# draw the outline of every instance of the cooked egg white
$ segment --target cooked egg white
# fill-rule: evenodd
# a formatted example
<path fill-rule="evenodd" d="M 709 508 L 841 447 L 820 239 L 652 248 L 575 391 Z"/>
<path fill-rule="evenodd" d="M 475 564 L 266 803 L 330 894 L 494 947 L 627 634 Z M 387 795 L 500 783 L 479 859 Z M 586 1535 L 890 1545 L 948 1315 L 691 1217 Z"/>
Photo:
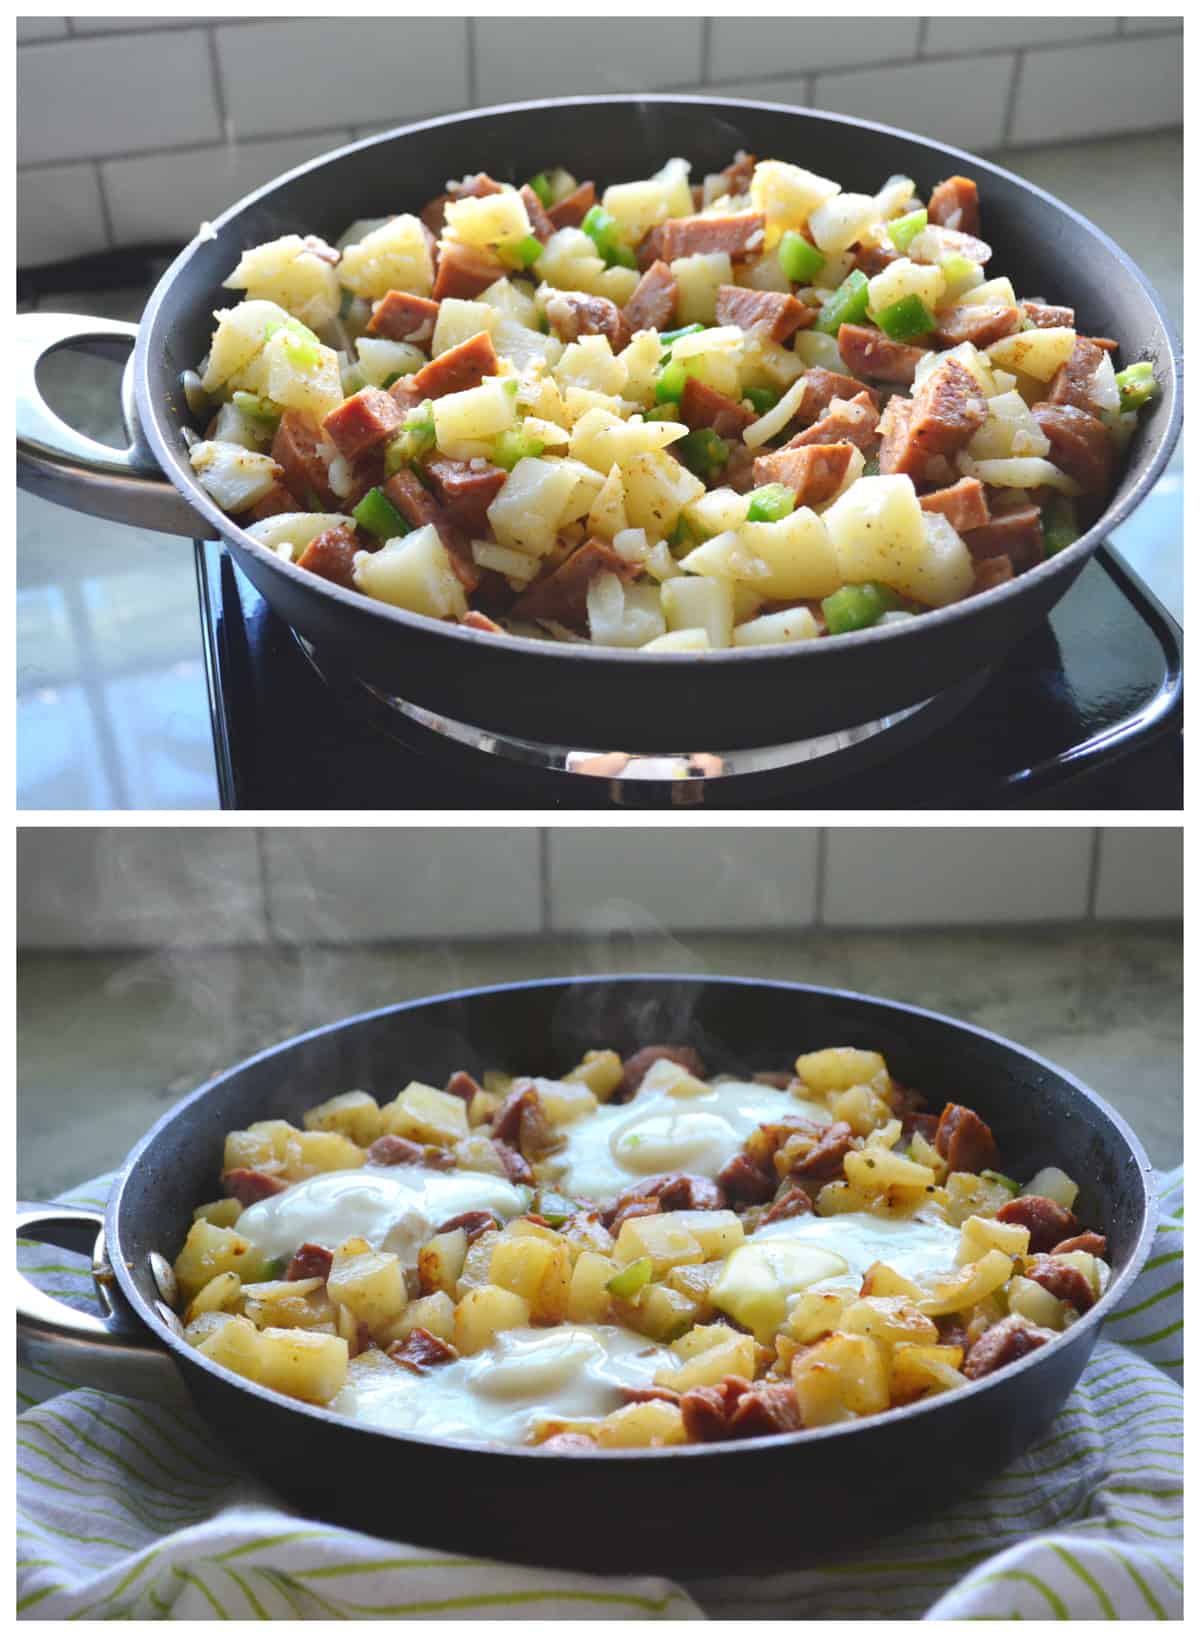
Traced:
<path fill-rule="evenodd" d="M 823 1126 L 831 1121 L 825 1104 L 807 1101 L 773 1087 L 730 1079 L 704 1085 L 702 1090 L 689 1090 L 699 1083 L 686 1078 L 662 1090 L 644 1089 L 628 1104 L 608 1105 L 565 1128 L 565 1145 L 546 1165 L 556 1173 L 556 1185 L 568 1194 L 606 1205 L 640 1178 L 680 1170 L 712 1179 L 741 1149 L 756 1126 L 789 1115 L 801 1115 Z"/>
<path fill-rule="evenodd" d="M 367 1239 L 374 1248 L 397 1252 L 407 1264 L 415 1264 L 419 1249 L 444 1221 L 469 1210 L 489 1210 L 505 1222 L 527 1209 L 526 1194 L 505 1179 L 485 1173 L 436 1171 L 422 1166 L 369 1167 L 318 1174 L 246 1209 L 238 1219 L 237 1232 L 272 1257 L 289 1256 L 306 1241 L 332 1248 L 357 1235 Z"/>
<path fill-rule="evenodd" d="M 372 1349 L 351 1361 L 347 1382 L 329 1408 L 361 1422 L 398 1431 L 419 1431 L 444 1438 L 517 1444 L 530 1442 L 539 1421 L 597 1419 L 622 1406 L 621 1387 L 649 1387 L 657 1370 L 679 1364 L 673 1352 L 621 1327 L 610 1325 L 562 1325 L 549 1329 L 521 1328 L 502 1333 L 493 1347 L 418 1375 Z"/>

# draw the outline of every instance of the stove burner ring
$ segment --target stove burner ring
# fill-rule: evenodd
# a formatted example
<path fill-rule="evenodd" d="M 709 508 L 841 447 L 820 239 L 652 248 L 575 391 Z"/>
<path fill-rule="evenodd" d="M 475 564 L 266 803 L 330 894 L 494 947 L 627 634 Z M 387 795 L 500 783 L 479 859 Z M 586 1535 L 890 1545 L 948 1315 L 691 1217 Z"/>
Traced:
<path fill-rule="evenodd" d="M 402 724 L 420 729 L 449 751 L 487 756 L 534 773 L 607 781 L 611 788 L 636 783 L 648 795 L 656 791 L 677 805 L 702 804 L 706 785 L 739 777 L 798 772 L 820 782 L 870 761 L 883 761 L 957 713 L 983 682 L 983 673 L 958 687 L 878 719 L 821 736 L 775 745 L 724 751 L 683 751 L 657 754 L 591 750 L 545 743 L 483 729 L 414 704 L 359 678 L 347 678 L 352 690 L 393 720 L 398 731 Z M 339 672 L 327 668 L 308 639 L 292 631 L 298 645 L 321 678 L 332 685 L 345 684 Z"/>

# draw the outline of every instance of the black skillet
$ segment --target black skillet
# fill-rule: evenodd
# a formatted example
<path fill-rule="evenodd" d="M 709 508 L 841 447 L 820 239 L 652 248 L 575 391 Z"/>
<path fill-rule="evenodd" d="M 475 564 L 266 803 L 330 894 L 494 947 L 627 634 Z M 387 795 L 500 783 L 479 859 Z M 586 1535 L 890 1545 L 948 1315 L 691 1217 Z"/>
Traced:
<path fill-rule="evenodd" d="M 23 314 L 18 321 L 18 482 L 66 505 L 151 528 L 226 539 L 237 562 L 275 612 L 327 654 L 394 695 L 479 727 L 539 741 L 653 751 L 691 749 L 696 741 L 735 749 L 827 734 L 918 702 L 995 663 L 1063 597 L 1095 547 L 1142 500 L 1169 458 L 1181 420 L 1180 365 L 1162 305 L 1135 265 L 1113 241 L 1068 207 L 1007 171 L 937 142 L 868 122 L 776 105 L 700 97 L 633 96 L 563 99 L 486 109 L 424 122 L 352 145 L 299 168 L 245 198 L 194 239 L 164 274 L 143 315 L 125 395 L 132 450 L 118 453 L 70 432 L 44 404 L 32 378 L 39 356 L 65 344 L 111 345 L 136 333 L 131 325 L 50 314 Z M 192 423 L 178 380 L 208 352 L 213 309 L 231 300 L 219 287 L 245 248 L 288 232 L 315 232 L 335 240 L 353 219 L 417 209 L 450 179 L 482 168 L 515 183 L 556 162 L 602 184 L 647 175 L 676 153 L 690 158 L 696 177 L 721 167 L 739 147 L 833 175 L 849 191 L 875 191 L 892 173 L 910 174 L 923 198 L 942 177 L 958 171 L 979 181 L 986 237 L 1018 292 L 1075 306 L 1080 332 L 1111 336 L 1120 343 L 1119 362 L 1152 359 L 1161 395 L 1143 418 L 1116 492 L 1103 518 L 1072 547 L 1006 586 L 903 625 L 817 642 L 698 656 L 655 654 L 496 637 L 387 607 L 298 570 L 256 544 L 206 496 L 191 472 L 181 428 Z"/>
<path fill-rule="evenodd" d="M 657 976 L 546 980 L 449 994 L 349 1019 L 275 1047 L 235 1067 L 173 1108 L 132 1151 L 104 1215 L 77 1213 L 73 1232 L 103 1230 L 122 1300 L 113 1318 L 84 1331 L 80 1314 L 24 1290 L 19 1335 L 25 1358 L 114 1391 L 153 1392 L 178 1368 L 199 1410 L 238 1457 L 304 1512 L 380 1534 L 464 1552 L 607 1572 L 642 1570 L 679 1574 L 793 1566 L 805 1552 L 878 1535 L 960 1495 L 1021 1453 L 1048 1426 L 1079 1378 L 1107 1313 L 1117 1307 L 1146 1257 L 1157 1217 L 1152 1171 L 1140 1143 L 1119 1115 L 1076 1079 L 1010 1041 L 918 1008 L 841 991 L 753 980 Z M 388 1099 L 412 1076 L 440 1085 L 456 1067 L 559 1074 L 595 1045 L 627 1052 L 654 1041 L 688 1041 L 699 1048 L 711 1072 L 780 1069 L 805 1050 L 843 1041 L 881 1050 L 899 1080 L 922 1089 L 935 1109 L 944 1099 L 964 1100 L 993 1125 L 1006 1169 L 1022 1178 L 1053 1162 L 1078 1180 L 1080 1221 L 1106 1232 L 1115 1278 L 1097 1307 L 1053 1343 L 1011 1368 L 956 1393 L 866 1421 L 744 1442 L 581 1456 L 463 1446 L 375 1431 L 257 1387 L 210 1363 L 180 1340 L 159 1309 L 150 1255 L 175 1256 L 196 1205 L 214 1196 L 225 1133 L 259 1118 L 290 1118 L 336 1091 L 358 1086 Z M 22 1232 L 64 1244 L 71 1236 L 70 1213 L 48 1206 L 24 1208 Z"/>

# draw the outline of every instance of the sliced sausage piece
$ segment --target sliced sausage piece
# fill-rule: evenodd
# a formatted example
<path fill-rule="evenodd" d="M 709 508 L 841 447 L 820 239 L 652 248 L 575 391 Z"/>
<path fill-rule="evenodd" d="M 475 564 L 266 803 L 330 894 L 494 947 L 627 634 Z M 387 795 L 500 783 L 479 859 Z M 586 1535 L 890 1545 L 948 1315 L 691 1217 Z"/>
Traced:
<path fill-rule="evenodd" d="M 540 1450 L 555 1453 L 576 1453 L 593 1452 L 598 1448 L 595 1440 L 582 1433 L 561 1432 L 551 1436 L 536 1446 Z"/>
<path fill-rule="evenodd" d="M 518 1082 L 493 1117 L 491 1131 L 493 1139 L 516 1148 L 525 1159 L 531 1162 L 538 1160 L 553 1149 L 557 1141 L 535 1085 L 528 1081 Z"/>
<path fill-rule="evenodd" d="M 806 426 L 818 420 L 836 399 L 852 401 L 865 391 L 876 410 L 879 406 L 878 395 L 853 377 L 828 370 L 820 366 L 808 368 L 803 377 L 804 389 L 795 418 Z"/>
<path fill-rule="evenodd" d="M 454 200 L 472 197 L 483 197 L 493 195 L 504 191 L 503 185 L 492 178 L 485 172 L 466 175 L 462 180 L 453 181 L 448 184 L 448 194 Z"/>
<path fill-rule="evenodd" d="M 853 247 L 856 268 L 866 274 L 868 278 L 876 276 L 882 272 L 899 258 L 899 252 L 882 242 L 871 244 L 860 244 Z"/>
<path fill-rule="evenodd" d="M 1015 1362 L 1056 1338 L 1056 1332 L 1033 1324 L 1019 1315 L 1011 1315 L 991 1327 L 970 1347 L 961 1370 L 970 1379 L 979 1379 Z"/>
<path fill-rule="evenodd" d="M 587 632 L 587 593 L 590 582 L 598 574 L 610 572 L 628 580 L 638 571 L 637 567 L 618 555 L 604 541 L 592 538 L 588 540 L 547 574 L 531 583 L 518 597 L 511 611 L 516 618 L 538 620 L 551 619 L 576 631 Z"/>
<path fill-rule="evenodd" d="M 636 247 L 636 257 L 639 270 L 644 272 L 650 268 L 656 260 L 663 259 L 665 229 L 661 224 L 649 230 Z"/>
<path fill-rule="evenodd" d="M 454 1072 L 450 1077 L 446 1085 L 445 1090 L 448 1095 L 457 1096 L 469 1106 L 473 1100 L 483 1089 L 471 1074 L 466 1071 L 460 1070 Z"/>
<path fill-rule="evenodd" d="M 424 1163 L 425 1153 L 423 1146 L 397 1135 L 387 1134 L 376 1139 L 370 1146 L 367 1152 L 368 1163 L 376 1165 L 418 1165 Z"/>
<path fill-rule="evenodd" d="M 451 1344 L 435 1336 L 424 1327 L 416 1326 L 403 1341 L 392 1343 L 387 1350 L 387 1356 L 395 1363 L 419 1375 L 427 1373 L 431 1368 L 452 1362 L 459 1356 L 457 1349 Z"/>
<path fill-rule="evenodd" d="M 1096 370 L 1102 362 L 1105 350 L 1091 339 L 1077 335 L 1071 357 L 1058 369 L 1051 382 L 1047 400 L 1053 404 L 1065 404 L 1092 414 L 1098 406 L 1094 399 L 1093 380 Z"/>
<path fill-rule="evenodd" d="M 327 1279 L 333 1263 L 333 1251 L 312 1242 L 305 1242 L 300 1246 L 291 1259 L 285 1273 L 285 1280 L 292 1282 L 312 1278 Z"/>
<path fill-rule="evenodd" d="M 981 593 L 1010 582 L 1016 576 L 1011 558 L 1006 555 L 999 555 L 975 561 L 973 566 L 974 572 L 973 593 Z"/>
<path fill-rule="evenodd" d="M 504 627 L 479 610 L 470 609 L 460 619 L 458 623 L 469 628 L 493 634 L 504 634 Z"/>
<path fill-rule="evenodd" d="M 797 449 L 809 446 L 849 443 L 865 451 L 873 450 L 877 438 L 880 418 L 871 394 L 861 391 L 849 400 L 835 399 L 821 418 L 811 426 L 790 440 L 785 449 Z"/>
<path fill-rule="evenodd" d="M 307 546 L 296 562 L 296 566 L 348 589 L 355 589 L 354 572 L 354 560 L 358 552 L 364 549 L 353 526 L 348 524 L 339 524 L 318 534 Z"/>
<path fill-rule="evenodd" d="M 405 292 L 392 290 L 374 305 L 371 318 L 366 328 L 366 335 L 426 346 L 432 337 L 439 310 L 438 302 Z"/>
<path fill-rule="evenodd" d="M 730 1437 L 729 1425 L 739 1400 L 752 1385 L 742 1377 L 729 1376 L 718 1385 L 693 1388 L 683 1393 L 680 1402 L 685 1431 L 689 1439 L 696 1442 L 713 1442 Z"/>
<path fill-rule="evenodd" d="M 1037 1256 L 1025 1268 L 1023 1275 L 1081 1313 L 1088 1311 L 1094 1304 L 1096 1299 L 1089 1280 L 1077 1267 L 1052 1255 Z"/>
<path fill-rule="evenodd" d="M 928 220 L 937 225 L 972 235 L 979 234 L 980 218 L 977 186 L 975 182 L 960 175 L 954 175 L 935 186 L 930 196 L 928 207 Z"/>
<path fill-rule="evenodd" d="M 1070 404 L 1038 403 L 1032 406 L 1032 414 L 1051 445 L 1050 460 L 1061 470 L 1074 479 L 1087 494 L 1107 495 L 1111 482 L 1114 458 L 1114 445 L 1105 426 L 1093 415 Z"/>
<path fill-rule="evenodd" d="M 299 411 L 286 410 L 281 418 L 271 448 L 272 459 L 282 468 L 287 488 L 305 504 L 314 496 L 318 505 L 309 509 L 338 509 L 340 503 L 329 484 L 329 475 L 320 432 L 314 421 Z"/>
<path fill-rule="evenodd" d="M 399 428 L 404 414 L 387 392 L 372 386 L 368 386 L 355 393 L 325 417 L 322 428 L 346 459 L 353 461 L 388 439 Z"/>
<path fill-rule="evenodd" d="M 661 260 L 656 260 L 646 269 L 632 295 L 622 310 L 632 335 L 649 328 L 659 331 L 668 329 L 673 319 L 678 299 L 678 286 L 668 264 Z"/>
<path fill-rule="evenodd" d="M 816 310 L 797 300 L 794 296 L 776 291 L 758 290 L 732 285 L 718 286 L 715 309 L 717 325 L 735 326 L 750 334 L 756 334 L 776 343 L 783 343 L 798 330 L 810 326 L 815 320 Z"/>
<path fill-rule="evenodd" d="M 703 1080 L 708 1077 L 705 1062 L 694 1049 L 685 1045 L 649 1045 L 638 1050 L 623 1062 L 623 1076 L 612 1099 L 619 1102 L 628 1100 L 635 1095 L 646 1075 L 656 1062 L 666 1059 L 680 1066 L 697 1079 Z"/>
<path fill-rule="evenodd" d="M 571 291 L 555 290 L 546 303 L 546 316 L 552 330 L 561 341 L 568 344 L 577 340 L 580 335 L 601 335 L 607 338 L 614 353 L 621 352 L 631 338 L 630 325 L 622 310 L 608 298 Z"/>
<path fill-rule="evenodd" d="M 844 1158 L 852 1146 L 853 1131 L 847 1122 L 838 1121 L 826 1128 L 815 1145 L 807 1154 L 792 1165 L 790 1175 L 803 1177 L 811 1181 L 832 1181 L 842 1174 Z"/>
<path fill-rule="evenodd" d="M 760 213 L 750 211 L 736 214 L 674 218 L 662 225 L 661 257 L 669 263 L 688 256 L 724 252 L 735 262 L 761 252 L 764 243 L 765 217 Z"/>
<path fill-rule="evenodd" d="M 987 418 L 987 402 L 974 376 L 955 359 L 945 358 L 929 373 L 906 408 L 902 399 L 894 398 L 889 402 L 882 424 L 883 442 L 880 457 L 881 473 L 903 473 L 919 480 L 927 475 L 933 458 L 952 455 L 964 446 Z"/>
<path fill-rule="evenodd" d="M 455 241 L 442 238 L 439 242 L 437 270 L 432 296 L 437 301 L 447 298 L 470 300 L 508 272 L 504 263 L 487 251 Z"/>
<path fill-rule="evenodd" d="M 481 459 L 466 462 L 440 456 L 427 462 L 424 469 L 448 518 L 453 525 L 472 537 L 483 537 L 487 531 L 487 509 L 507 480 L 508 474 L 506 470 Z"/>
<path fill-rule="evenodd" d="M 528 1161 L 514 1148 L 505 1142 L 493 1139 L 492 1145 L 499 1159 L 508 1180 L 514 1183 L 531 1185 L 534 1181 L 534 1173 Z"/>
<path fill-rule="evenodd" d="M 1012 305 L 968 304 L 955 306 L 939 316 L 936 341 L 939 348 L 949 348 L 969 342 L 981 349 L 1017 330 L 1020 324 L 1020 312 Z"/>
<path fill-rule="evenodd" d="M 499 361 L 490 333 L 483 331 L 440 354 L 411 377 L 412 388 L 419 400 L 437 398 L 478 386 L 485 378 L 497 374 Z"/>
<path fill-rule="evenodd" d="M 555 233 L 555 226 L 538 196 L 528 184 L 524 184 L 519 191 L 529 219 L 532 234 L 543 244 Z"/>
<path fill-rule="evenodd" d="M 735 197 L 748 192 L 758 160 L 755 155 L 744 150 L 738 150 L 734 159 L 720 174 L 725 184 L 725 190 L 728 195 Z"/>
<path fill-rule="evenodd" d="M 436 1229 L 439 1234 L 450 1232 L 460 1228 L 464 1230 L 469 1244 L 486 1232 L 500 1227 L 500 1220 L 494 1213 L 484 1210 L 477 1210 L 459 1214 L 443 1223 Z"/>
<path fill-rule="evenodd" d="M 810 1196 L 803 1188 L 793 1185 L 784 1189 L 770 1206 L 760 1219 L 759 1226 L 808 1214 L 813 1214 L 814 1206 Z"/>
<path fill-rule="evenodd" d="M 937 513 L 945 517 L 960 536 L 971 530 L 983 528 L 991 520 L 983 485 L 975 477 L 964 477 L 955 484 L 920 497 L 919 504 L 924 511 Z"/>
<path fill-rule="evenodd" d="M 288 487 L 279 482 L 275 482 L 269 491 L 246 512 L 239 520 L 245 522 L 260 521 L 275 515 L 279 515 L 304 509 Z"/>
<path fill-rule="evenodd" d="M 604 1220 L 624 1215 L 655 1214 L 648 1210 L 631 1211 L 632 1206 L 654 1206 L 655 1210 L 671 1212 L 682 1210 L 718 1210 L 724 1208 L 726 1201 L 725 1193 L 719 1183 L 690 1173 L 672 1172 L 644 1179 L 621 1192 L 611 1209 L 601 1214 Z"/>
<path fill-rule="evenodd" d="M 222 1185 L 227 1196 L 237 1199 L 242 1205 L 247 1207 L 286 1190 L 288 1183 L 282 1178 L 251 1168 L 235 1168 L 224 1173 L 222 1177 Z"/>
<path fill-rule="evenodd" d="M 950 1172 L 977 1172 L 986 1168 L 994 1168 L 998 1161 L 999 1154 L 991 1129 L 974 1111 L 962 1105 L 947 1103 L 940 1116 L 935 1139 L 936 1151 L 945 1158 Z"/>
<path fill-rule="evenodd" d="M 777 1188 L 777 1179 L 775 1175 L 753 1161 L 748 1155 L 742 1153 L 734 1156 L 719 1172 L 717 1180 L 729 1198 L 740 1203 L 761 1204 L 772 1198 Z"/>
<path fill-rule="evenodd" d="M 1085 1231 L 1052 1247 L 1050 1255 L 1062 1255 L 1077 1251 L 1082 1251 L 1100 1258 L 1107 1258 L 1107 1237 L 1094 1231 Z"/>
<path fill-rule="evenodd" d="M 1073 308 L 1053 305 L 1033 300 L 1024 300 L 1020 304 L 1024 317 L 1036 328 L 1075 328 L 1075 312 Z"/>
<path fill-rule="evenodd" d="M 622 1386 L 617 1389 L 625 1403 L 639 1403 L 655 1401 L 661 1401 L 678 1404 L 681 1396 L 676 1390 L 666 1387 L 655 1386 L 643 1387 Z"/>
<path fill-rule="evenodd" d="M 833 498 L 842 485 L 855 454 L 855 447 L 850 441 L 786 448 L 758 457 L 754 464 L 754 481 L 756 487 L 771 483 L 781 483 L 792 489 L 796 497 L 796 507 L 817 505 Z"/>
<path fill-rule="evenodd" d="M 1024 572 L 1044 559 L 1044 548 L 1041 513 L 1037 507 L 1027 504 L 1011 510 L 992 513 L 991 521 L 985 526 L 968 531 L 963 537 L 973 558 L 979 561 L 1002 556 L 1009 557 L 1016 572 Z"/>
<path fill-rule="evenodd" d="M 1026 1227 L 1030 1234 L 1029 1251 L 1032 1255 L 1051 1251 L 1058 1242 L 1075 1233 L 1078 1226 L 1075 1216 L 1056 1202 L 1043 1196 L 1023 1195 L 1006 1202 L 996 1213 L 997 1220 Z"/>
<path fill-rule="evenodd" d="M 383 484 L 385 495 L 415 529 L 432 523 L 436 527 L 455 574 L 466 591 L 474 591 L 479 587 L 481 576 L 462 533 L 452 524 L 441 506 L 410 468 L 402 468 Z"/>
<path fill-rule="evenodd" d="M 917 366 L 925 355 L 925 349 L 894 341 L 878 330 L 854 324 L 842 324 L 838 333 L 838 350 L 852 371 L 869 379 L 900 385 L 912 385 Z"/>
<path fill-rule="evenodd" d="M 729 1421 L 729 1433 L 733 1438 L 756 1437 L 800 1430 L 803 1425 L 795 1390 L 790 1382 L 771 1383 L 761 1382 L 753 1385 L 738 1399 Z"/>
<path fill-rule="evenodd" d="M 589 180 L 584 182 L 569 194 L 548 209 L 548 216 L 555 230 L 571 227 L 578 228 L 596 201 L 595 183 Z"/>
<path fill-rule="evenodd" d="M 757 419 L 756 412 L 689 375 L 685 382 L 680 405 L 683 420 L 691 429 L 710 427 L 720 438 L 739 442 L 745 429 Z"/>

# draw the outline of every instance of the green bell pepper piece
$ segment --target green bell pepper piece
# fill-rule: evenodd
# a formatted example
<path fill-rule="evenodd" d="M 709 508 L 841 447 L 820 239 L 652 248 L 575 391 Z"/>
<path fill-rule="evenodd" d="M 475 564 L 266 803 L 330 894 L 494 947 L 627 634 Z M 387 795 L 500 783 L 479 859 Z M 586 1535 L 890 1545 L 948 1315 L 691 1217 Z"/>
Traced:
<path fill-rule="evenodd" d="M 658 403 L 644 414 L 644 419 L 650 421 L 663 421 L 678 420 L 679 416 L 676 412 L 678 406 L 675 400 L 668 400 L 662 403 Z"/>
<path fill-rule="evenodd" d="M 547 173 L 543 171 L 530 178 L 528 184 L 530 188 L 538 198 L 544 209 L 549 210 L 554 202 L 554 195 L 553 188 Z"/>
<path fill-rule="evenodd" d="M 550 1190 L 542 1190 L 536 1197 L 535 1214 L 540 1215 L 554 1228 L 559 1227 L 578 1211 L 578 1205 L 569 1199 Z"/>
<path fill-rule="evenodd" d="M 1020 1193 L 1020 1185 L 1017 1181 L 1006 1175 L 990 1169 L 985 1169 L 979 1173 L 983 1179 L 1003 1186 L 1014 1197 Z"/>
<path fill-rule="evenodd" d="M 841 325 L 860 323 L 866 317 L 869 297 L 867 276 L 860 270 L 855 268 L 825 301 L 812 327 L 818 332 L 836 336 Z"/>
<path fill-rule="evenodd" d="M 235 390 L 232 395 L 232 403 L 249 419 L 271 428 L 277 427 L 281 418 L 282 411 L 268 399 L 264 398 L 243 390 Z"/>
<path fill-rule="evenodd" d="M 893 340 L 899 342 L 908 342 L 937 329 L 937 320 L 917 295 L 909 295 L 883 309 L 875 316 L 878 327 Z"/>
<path fill-rule="evenodd" d="M 795 492 L 785 484 L 776 482 L 767 484 L 749 493 L 749 507 L 747 513 L 747 522 L 776 522 L 794 511 L 795 505 Z"/>
<path fill-rule="evenodd" d="M 431 404 L 427 402 L 410 412 L 400 430 L 388 445 L 385 454 L 385 475 L 390 476 L 419 459 L 435 446 L 436 434 Z"/>
<path fill-rule="evenodd" d="M 545 446 L 543 441 L 521 428 L 509 428 L 500 432 L 495 439 L 492 458 L 495 464 L 511 472 L 521 459 L 538 457 L 543 451 Z"/>
<path fill-rule="evenodd" d="M 357 524 L 370 534 L 384 540 L 407 534 L 411 528 L 409 522 L 390 500 L 380 486 L 369 491 L 353 510 L 352 514 Z"/>
<path fill-rule="evenodd" d="M 1120 410 L 1124 412 L 1139 409 L 1155 395 L 1157 388 L 1153 373 L 1153 366 L 1148 360 L 1132 364 L 1115 375 L 1120 395 Z"/>
<path fill-rule="evenodd" d="M 531 267 L 542 254 L 543 246 L 540 240 L 534 235 L 529 235 L 513 244 L 506 246 L 503 252 L 506 258 L 523 268 Z"/>
<path fill-rule="evenodd" d="M 695 322 L 670 331 L 660 333 L 659 339 L 660 343 L 664 348 L 669 348 L 674 342 L 683 337 L 704 332 L 707 326 L 699 322 Z"/>
<path fill-rule="evenodd" d="M 789 230 L 784 233 L 778 248 L 778 258 L 781 270 L 786 278 L 794 284 L 810 285 L 825 263 L 825 256 L 799 232 Z"/>
<path fill-rule="evenodd" d="M 1080 532 L 1077 522 L 1074 504 L 1071 498 L 1057 493 L 1047 502 L 1042 511 L 1042 525 L 1044 554 L 1048 558 L 1063 550 L 1079 538 Z"/>
<path fill-rule="evenodd" d="M 767 387 L 751 387 L 744 390 L 742 396 L 749 402 L 759 416 L 764 415 L 779 402 L 780 395 L 772 389 Z"/>
<path fill-rule="evenodd" d="M 656 402 L 660 404 L 677 404 L 681 401 L 687 378 L 687 371 L 684 363 L 671 359 L 659 370 L 655 387 Z"/>
<path fill-rule="evenodd" d="M 624 1267 L 606 1283 L 606 1289 L 614 1296 L 624 1299 L 632 1298 L 650 1281 L 653 1267 L 651 1259 L 647 1256 L 643 1256 Z"/>
<path fill-rule="evenodd" d="M 821 602 L 822 610 L 828 634 L 836 635 L 864 629 L 876 624 L 884 614 L 901 606 L 901 599 L 889 588 L 874 581 L 860 584 L 847 584 Z"/>
<path fill-rule="evenodd" d="M 922 208 L 913 211 L 890 222 L 887 228 L 888 235 L 897 250 L 902 253 L 906 252 L 913 240 L 926 228 L 928 220 L 926 209 Z"/>
<path fill-rule="evenodd" d="M 711 427 L 703 427 L 691 431 L 674 446 L 686 466 L 701 478 L 706 479 L 726 464 L 731 452 L 731 444 L 719 437 Z"/>
<path fill-rule="evenodd" d="M 618 265 L 636 268 L 637 264 L 636 258 L 628 248 L 621 243 L 618 223 L 614 217 L 597 204 L 591 207 L 580 224 L 582 229 L 593 241 L 598 251 L 608 266 Z"/>

